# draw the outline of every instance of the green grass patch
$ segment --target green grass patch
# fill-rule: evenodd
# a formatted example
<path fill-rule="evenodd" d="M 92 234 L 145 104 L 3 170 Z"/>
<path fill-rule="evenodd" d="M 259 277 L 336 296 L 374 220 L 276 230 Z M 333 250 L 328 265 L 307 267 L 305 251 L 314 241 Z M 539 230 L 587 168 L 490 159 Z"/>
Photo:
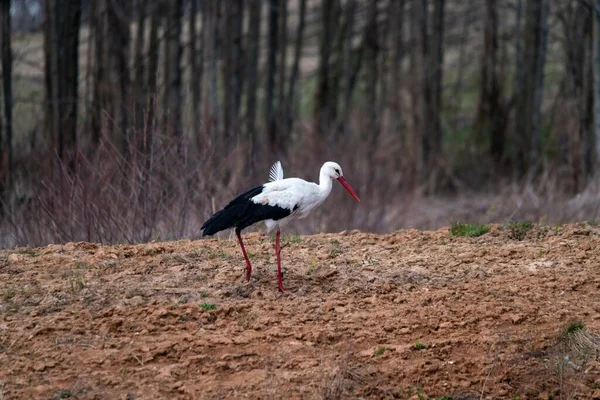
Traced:
<path fill-rule="evenodd" d="M 215 304 L 207 303 L 201 303 L 200 306 L 202 309 L 207 310 L 214 310 L 216 309 L 216 305 Z"/>
<path fill-rule="evenodd" d="M 86 269 L 88 268 L 88 264 L 84 262 L 80 261 L 76 261 L 74 264 L 75 268 L 78 269 Z"/>
<path fill-rule="evenodd" d="M 565 340 L 569 339 L 572 335 L 576 333 L 585 329 L 585 326 L 583 322 L 578 320 L 576 320 L 571 322 L 564 327 L 560 336 L 560 339 Z"/>
<path fill-rule="evenodd" d="M 525 222 L 513 222 L 509 223 L 507 227 L 509 231 L 508 235 L 510 239 L 522 241 L 525 238 L 527 233 L 534 227 L 534 223 L 523 221 Z"/>
<path fill-rule="evenodd" d="M 490 231 L 490 227 L 487 225 L 473 224 L 469 224 L 458 222 L 452 222 L 450 228 L 450 232 L 453 236 L 460 237 L 478 237 L 487 233 Z"/>
<path fill-rule="evenodd" d="M 70 390 L 61 390 L 56 393 L 55 393 L 54 397 L 55 399 L 59 399 L 72 398 L 73 396 Z"/>
<path fill-rule="evenodd" d="M 418 340 L 414 343 L 413 348 L 417 350 L 422 350 L 427 348 L 427 346 L 423 343 L 420 341 Z"/>
<path fill-rule="evenodd" d="M 301 243 L 302 241 L 302 237 L 296 234 L 289 234 L 284 236 L 283 241 L 286 244 L 294 244 Z"/>
<path fill-rule="evenodd" d="M 17 254 L 22 254 L 27 255 L 32 257 L 36 257 L 39 256 L 39 251 L 33 248 L 29 247 L 25 247 L 21 248 L 17 248 L 14 252 Z"/>

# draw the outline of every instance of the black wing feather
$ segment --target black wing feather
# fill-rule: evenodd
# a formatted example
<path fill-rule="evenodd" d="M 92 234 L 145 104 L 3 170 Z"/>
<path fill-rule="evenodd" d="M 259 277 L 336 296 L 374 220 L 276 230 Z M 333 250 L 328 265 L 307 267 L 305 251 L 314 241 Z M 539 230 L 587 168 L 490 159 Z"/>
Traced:
<path fill-rule="evenodd" d="M 212 215 L 202 226 L 203 236 L 212 235 L 220 231 L 233 227 L 243 229 L 254 224 L 254 223 L 268 219 L 278 220 L 286 217 L 290 215 L 292 210 L 276 206 L 257 204 L 250 200 L 263 191 L 264 186 L 258 186 L 240 195 L 234 199 L 221 210 Z"/>

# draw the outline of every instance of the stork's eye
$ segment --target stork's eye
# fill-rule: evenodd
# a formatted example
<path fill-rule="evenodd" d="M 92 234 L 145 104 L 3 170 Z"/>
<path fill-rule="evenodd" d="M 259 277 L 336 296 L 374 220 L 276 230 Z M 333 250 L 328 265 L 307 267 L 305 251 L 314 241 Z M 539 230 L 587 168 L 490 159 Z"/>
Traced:
<path fill-rule="evenodd" d="M 340 170 L 336 168 L 334 169 L 337 174 L 339 175 L 340 174 Z"/>

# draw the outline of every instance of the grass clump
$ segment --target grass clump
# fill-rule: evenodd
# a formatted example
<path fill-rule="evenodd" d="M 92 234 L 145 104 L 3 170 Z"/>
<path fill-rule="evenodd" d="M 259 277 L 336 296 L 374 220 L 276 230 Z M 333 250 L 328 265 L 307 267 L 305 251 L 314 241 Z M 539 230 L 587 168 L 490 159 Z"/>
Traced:
<path fill-rule="evenodd" d="M 534 227 L 533 223 L 525 221 L 520 222 L 512 222 L 508 224 L 509 235 L 508 235 L 510 239 L 518 240 L 520 241 L 524 239 L 528 231 L 529 231 Z"/>
<path fill-rule="evenodd" d="M 374 350 L 373 356 L 375 357 L 379 357 L 379 356 L 383 355 L 386 349 L 385 347 L 378 347 L 378 348 Z"/>
<path fill-rule="evenodd" d="M 421 350 L 426 349 L 427 346 L 423 343 L 421 341 L 417 340 L 413 346 L 413 348 L 417 350 Z"/>
<path fill-rule="evenodd" d="M 22 254 L 27 255 L 32 257 L 36 257 L 39 256 L 39 252 L 37 249 L 29 247 L 25 247 L 21 248 L 18 248 L 13 251 L 17 254 Z"/>
<path fill-rule="evenodd" d="M 71 391 L 67 390 L 61 390 L 57 392 L 56 392 L 54 396 L 55 399 L 58 399 L 71 398 L 73 397 Z"/>
<path fill-rule="evenodd" d="M 215 304 L 207 303 L 201 303 L 200 306 L 202 309 L 207 310 L 214 310 L 216 309 L 216 305 Z"/>
<path fill-rule="evenodd" d="M 302 237 L 297 234 L 288 234 L 284 236 L 283 240 L 284 244 L 295 244 L 303 242 L 302 241 Z"/>
<path fill-rule="evenodd" d="M 453 236 L 460 237 L 478 237 L 487 233 L 490 231 L 490 227 L 486 225 L 474 224 L 468 224 L 460 222 L 453 222 L 450 227 L 450 232 Z"/>
<path fill-rule="evenodd" d="M 74 276 L 69 279 L 70 285 L 70 289 L 73 294 L 76 294 L 82 291 L 86 286 L 84 279 L 80 276 Z"/>
<path fill-rule="evenodd" d="M 571 322 L 567 325 L 564 328 L 560 336 L 561 340 L 567 340 L 571 337 L 578 332 L 583 331 L 585 328 L 585 324 L 581 321 L 577 320 Z"/>

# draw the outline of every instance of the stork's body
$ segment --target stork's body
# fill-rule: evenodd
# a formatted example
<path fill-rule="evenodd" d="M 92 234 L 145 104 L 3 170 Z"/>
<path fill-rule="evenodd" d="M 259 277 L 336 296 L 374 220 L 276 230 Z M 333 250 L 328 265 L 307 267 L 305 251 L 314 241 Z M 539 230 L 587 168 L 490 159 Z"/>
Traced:
<path fill-rule="evenodd" d="M 319 184 L 310 182 L 297 178 L 291 178 L 283 179 L 283 171 L 279 161 L 270 170 L 270 182 L 252 189 L 240 195 L 233 200 L 224 208 L 216 213 L 202 225 L 203 235 L 212 235 L 225 229 L 234 228 L 246 261 L 246 274 L 249 281 L 251 274 L 251 265 L 241 237 L 241 230 L 261 221 L 265 222 L 268 232 L 277 229 L 276 238 L 276 249 L 278 269 L 278 284 L 281 291 L 285 291 L 282 281 L 280 255 L 280 230 L 292 217 L 304 218 L 327 198 L 331 191 L 333 179 L 337 179 L 356 200 L 360 201 L 357 195 L 343 177 L 341 167 L 333 162 L 326 162 L 321 169 L 320 173 Z"/>

